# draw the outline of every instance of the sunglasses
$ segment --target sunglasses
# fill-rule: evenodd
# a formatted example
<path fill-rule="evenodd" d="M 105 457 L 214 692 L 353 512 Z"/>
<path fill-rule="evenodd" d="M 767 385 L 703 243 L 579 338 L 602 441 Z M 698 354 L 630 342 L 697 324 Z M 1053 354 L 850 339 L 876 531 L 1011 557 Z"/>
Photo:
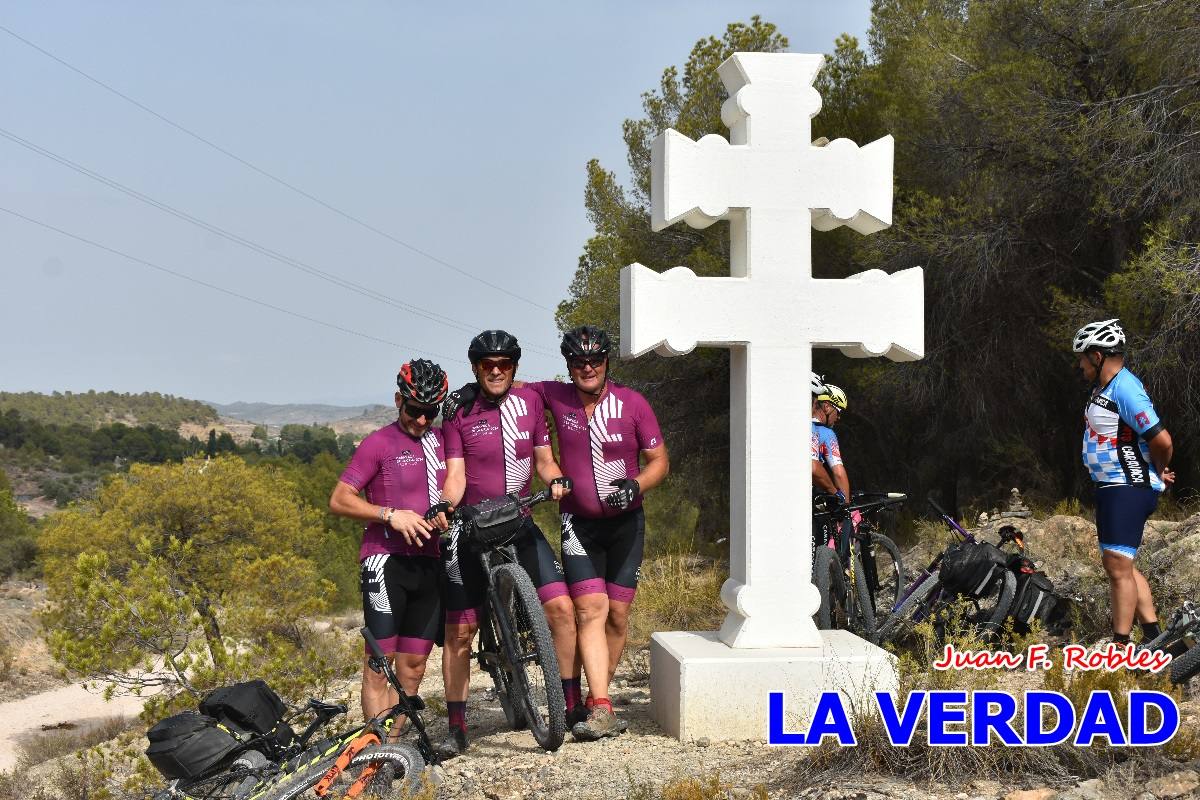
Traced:
<path fill-rule="evenodd" d="M 406 401 L 403 409 L 407 415 L 414 420 L 424 417 L 427 420 L 432 420 L 437 416 L 439 409 L 437 406 L 429 407 L 415 405 Z"/>
<path fill-rule="evenodd" d="M 514 364 L 512 360 L 507 358 L 497 359 L 485 358 L 478 362 L 485 372 L 490 372 L 494 370 L 499 370 L 502 372 L 508 372 L 514 368 Z"/>
<path fill-rule="evenodd" d="M 581 357 L 575 357 L 569 360 L 568 364 L 571 369 L 582 370 L 588 367 L 597 368 L 608 359 L 604 356 L 585 356 Z"/>

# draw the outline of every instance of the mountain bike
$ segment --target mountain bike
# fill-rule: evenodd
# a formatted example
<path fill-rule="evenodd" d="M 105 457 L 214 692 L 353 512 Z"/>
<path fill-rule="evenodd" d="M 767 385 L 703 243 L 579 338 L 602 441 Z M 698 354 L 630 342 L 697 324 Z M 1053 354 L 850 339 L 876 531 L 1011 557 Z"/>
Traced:
<path fill-rule="evenodd" d="M 884 514 L 895 510 L 907 500 L 907 495 L 901 493 L 855 492 L 850 506 L 845 509 L 848 516 L 857 510 L 862 517 L 854 527 L 854 536 L 858 540 L 861 561 L 873 610 L 877 620 L 894 611 L 899 603 L 904 582 L 904 571 L 902 558 L 899 549 L 893 540 L 882 532 L 885 522 Z"/>
<path fill-rule="evenodd" d="M 488 583 L 483 610 L 479 620 L 479 650 L 471 654 L 493 681 L 496 695 L 511 727 L 515 730 L 528 726 L 536 742 L 546 751 L 556 751 L 563 742 L 566 731 L 565 705 L 557 657 L 543 607 L 530 577 L 519 563 L 512 543 L 518 535 L 528 509 L 550 498 L 550 491 L 544 490 L 529 497 L 510 494 L 458 509 L 453 517 L 462 523 L 461 534 L 472 553 L 480 559 Z"/>
<path fill-rule="evenodd" d="M 851 533 L 850 510 L 831 495 L 818 495 L 814 500 L 814 509 L 821 508 L 813 517 L 813 537 L 815 548 L 813 555 L 813 580 L 821 599 L 814 619 L 819 630 L 844 629 L 854 631 L 869 639 L 875 635 L 876 621 L 866 574 L 861 561 L 861 542 Z"/>
<path fill-rule="evenodd" d="M 1186 601 L 1172 615 L 1157 637 L 1140 645 L 1138 649 L 1161 650 L 1173 656 L 1170 666 L 1170 680 L 1176 684 L 1184 684 L 1200 672 L 1200 610 L 1190 601 Z"/>
<path fill-rule="evenodd" d="M 952 605 L 962 597 L 972 608 L 965 621 L 987 636 L 993 635 L 1001 630 L 1016 593 L 1017 579 L 1005 564 L 997 564 L 987 580 L 977 587 L 978 592 L 966 593 L 949 588 L 941 582 L 939 572 L 946 555 L 960 543 L 978 544 L 978 540 L 957 522 L 930 497 L 929 504 L 949 528 L 955 540 L 951 545 L 934 557 L 930 563 L 905 589 L 895 609 L 879 626 L 874 640 L 875 644 L 883 644 L 894 639 L 917 624 L 927 619 L 934 620 L 935 634 L 939 640 L 944 637 L 947 615 Z M 1000 549 L 1014 540 L 1014 529 L 1008 527 L 1000 532 Z"/>
<path fill-rule="evenodd" d="M 321 798 L 336 784 L 350 783 L 338 797 L 355 798 L 368 789 L 376 795 L 385 796 L 394 791 L 413 793 L 421 789 L 426 765 L 436 765 L 438 760 L 419 713 L 425 706 L 420 697 L 406 695 L 393 669 L 369 630 L 364 627 L 361 631 L 372 654 L 367 663 L 374 671 L 383 673 L 398 694 L 399 700 L 386 714 L 350 731 L 309 744 L 311 736 L 336 715 L 345 713 L 345 706 L 310 701 L 310 707 L 318 706 L 317 718 L 297 740 L 300 752 L 277 763 L 255 748 L 257 736 L 248 739 L 228 770 L 197 779 L 173 781 L 166 789 L 154 795 L 154 800 L 294 800 L 312 790 Z M 400 717 L 406 718 L 416 732 L 416 744 L 388 742 L 392 729 Z"/>

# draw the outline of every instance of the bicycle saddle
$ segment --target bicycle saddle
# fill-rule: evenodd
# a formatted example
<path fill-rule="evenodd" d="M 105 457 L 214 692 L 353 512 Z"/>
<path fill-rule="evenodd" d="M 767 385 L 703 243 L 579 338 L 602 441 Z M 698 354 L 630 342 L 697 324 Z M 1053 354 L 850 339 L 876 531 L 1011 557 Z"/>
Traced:
<path fill-rule="evenodd" d="M 330 717 L 348 713 L 348 708 L 345 704 L 331 703 L 313 698 L 308 701 L 307 709 L 313 711 L 319 715 Z"/>

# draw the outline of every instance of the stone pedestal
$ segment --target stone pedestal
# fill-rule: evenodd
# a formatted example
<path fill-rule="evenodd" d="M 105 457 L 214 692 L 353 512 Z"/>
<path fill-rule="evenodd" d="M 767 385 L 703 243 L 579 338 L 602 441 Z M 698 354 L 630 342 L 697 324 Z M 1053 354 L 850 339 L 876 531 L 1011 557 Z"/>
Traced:
<path fill-rule="evenodd" d="M 669 734 L 687 742 L 705 737 L 711 740 L 767 740 L 769 692 L 784 692 L 786 731 L 806 730 L 821 691 L 841 692 L 848 713 L 855 708 L 874 708 L 873 691 L 897 691 L 895 658 L 882 649 L 844 630 L 820 631 L 821 646 L 806 648 L 732 648 L 720 641 L 716 632 L 662 632 L 653 634 L 651 645 L 651 713 L 656 722 Z"/>

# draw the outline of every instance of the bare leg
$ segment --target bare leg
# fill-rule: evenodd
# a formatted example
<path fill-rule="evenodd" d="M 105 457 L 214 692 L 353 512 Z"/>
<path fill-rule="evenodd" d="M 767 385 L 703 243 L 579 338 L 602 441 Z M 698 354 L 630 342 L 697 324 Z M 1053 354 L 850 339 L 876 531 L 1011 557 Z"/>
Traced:
<path fill-rule="evenodd" d="M 362 706 L 365 719 L 370 719 L 384 713 L 395 705 L 398 701 L 398 695 L 388 682 L 384 675 L 375 673 L 368 665 L 369 657 L 364 657 L 362 695 Z M 388 660 L 395 669 L 396 654 L 388 654 Z"/>
<path fill-rule="evenodd" d="M 1114 633 L 1127 634 L 1131 631 L 1135 613 L 1139 599 L 1139 588 L 1134 575 L 1133 560 L 1122 555 L 1106 551 L 1102 557 L 1102 562 L 1109 579 L 1112 611 L 1112 628 Z"/>
<path fill-rule="evenodd" d="M 1133 572 L 1137 587 L 1136 619 L 1141 623 L 1150 623 L 1157 622 L 1158 618 L 1151 591 L 1147 581 L 1143 574 L 1134 565 Z"/>
<path fill-rule="evenodd" d="M 609 598 L 609 610 L 605 627 L 605 631 L 609 656 L 609 670 L 610 680 L 614 676 L 623 653 L 628 633 L 628 623 L 631 603 L 614 600 Z"/>
<path fill-rule="evenodd" d="M 462 624 L 446 624 L 442 666 L 445 689 L 446 701 L 465 701 L 468 697 L 470 674 L 470 647 L 478 628 L 477 622 Z"/>
<path fill-rule="evenodd" d="M 606 635 L 606 623 L 609 613 L 609 598 L 604 593 L 592 593 L 573 598 L 578 622 L 578 633 L 579 651 L 584 672 L 586 673 L 590 696 L 594 698 L 608 698 L 609 684 L 610 674 L 608 645 Z"/>
<path fill-rule="evenodd" d="M 577 635 L 574 603 L 568 595 L 561 595 L 544 602 L 543 607 L 551 632 L 557 658 L 559 662 L 560 678 L 571 678 L 576 670 L 577 646 Z"/>

